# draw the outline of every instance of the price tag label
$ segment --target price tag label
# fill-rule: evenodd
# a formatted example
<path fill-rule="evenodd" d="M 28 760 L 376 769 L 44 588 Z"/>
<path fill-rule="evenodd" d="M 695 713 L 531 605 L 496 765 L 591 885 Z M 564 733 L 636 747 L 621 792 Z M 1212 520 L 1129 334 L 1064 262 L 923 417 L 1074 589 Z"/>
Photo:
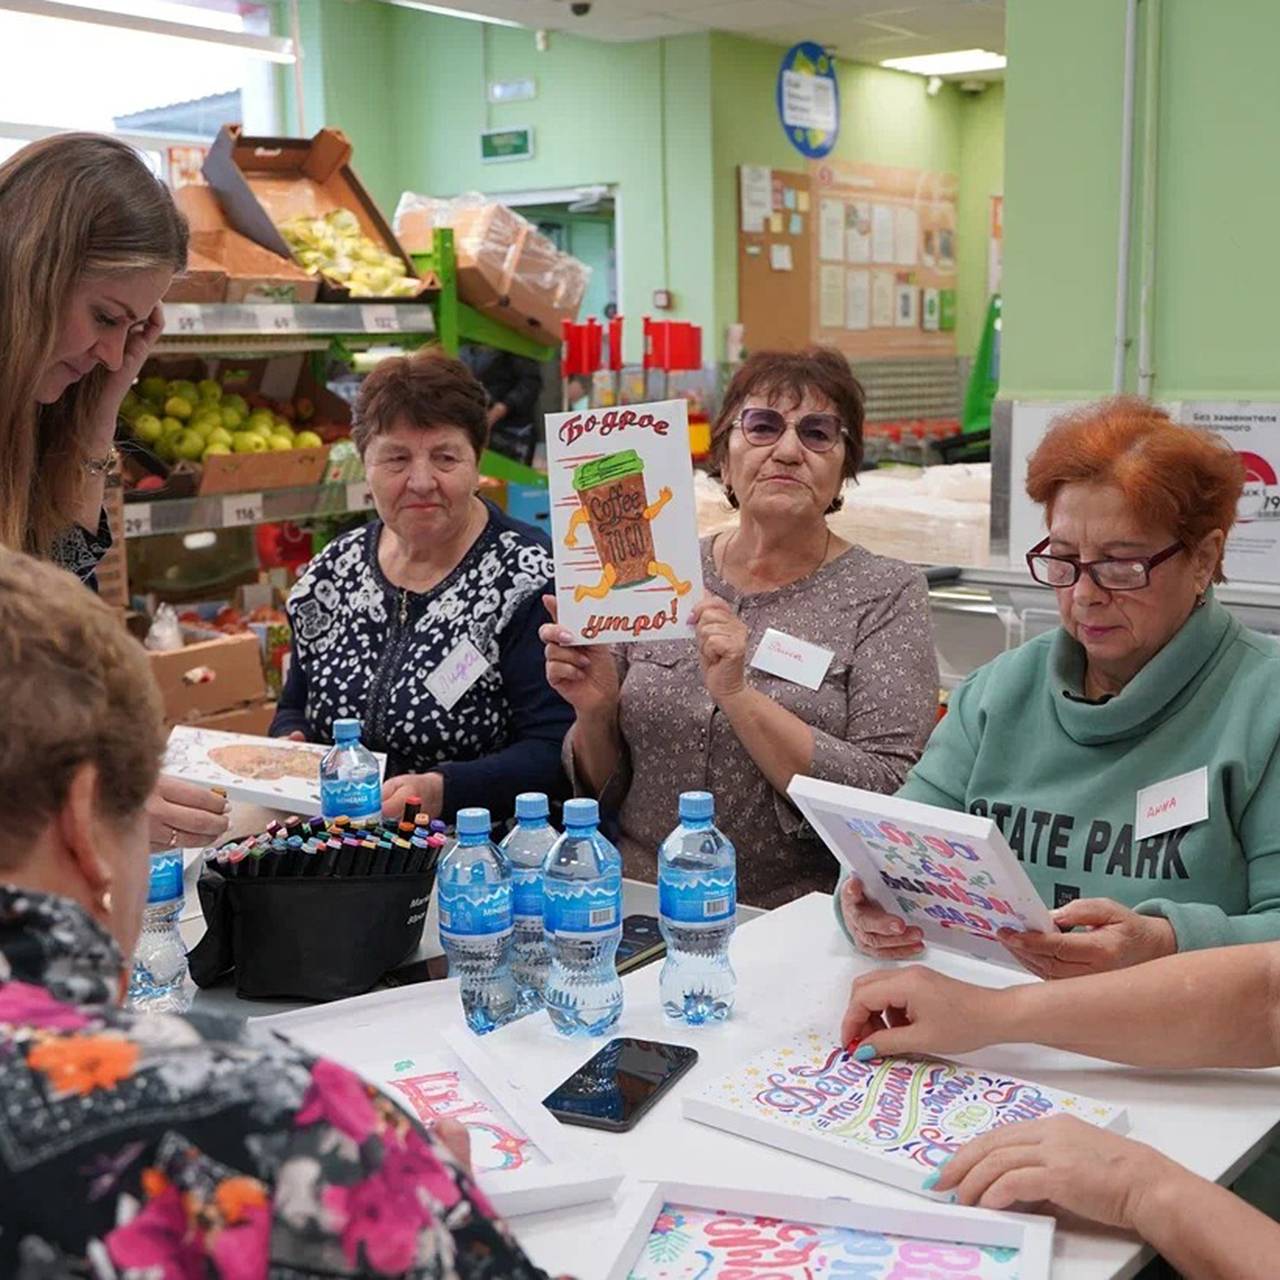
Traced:
<path fill-rule="evenodd" d="M 274 305 L 260 308 L 259 311 L 263 332 L 274 333 L 291 333 L 297 329 L 297 324 L 295 308 L 290 305 Z"/>
<path fill-rule="evenodd" d="M 123 532 L 125 538 L 140 537 L 150 535 L 152 528 L 152 512 L 150 504 L 145 503 L 126 504 L 123 508 Z"/>
<path fill-rule="evenodd" d="M 222 505 L 223 518 L 222 522 L 224 527 L 236 527 L 261 523 L 264 518 L 264 502 L 262 493 L 229 495 L 223 498 Z"/>
<path fill-rule="evenodd" d="M 399 322 L 397 308 L 389 305 L 373 306 L 366 305 L 361 308 L 364 328 L 366 332 L 377 333 L 399 333 Z"/>
<path fill-rule="evenodd" d="M 346 503 L 348 511 L 362 511 L 372 509 L 374 505 L 371 490 L 367 481 L 359 481 L 348 484 L 346 490 Z"/>
<path fill-rule="evenodd" d="M 1260 519 L 1264 519 L 1280 521 L 1280 486 L 1267 486 L 1260 496 L 1258 515 Z"/>
<path fill-rule="evenodd" d="M 175 335 L 194 334 L 201 331 L 200 321 L 201 317 L 199 306 L 189 304 L 179 304 L 166 307 L 166 331 Z"/>

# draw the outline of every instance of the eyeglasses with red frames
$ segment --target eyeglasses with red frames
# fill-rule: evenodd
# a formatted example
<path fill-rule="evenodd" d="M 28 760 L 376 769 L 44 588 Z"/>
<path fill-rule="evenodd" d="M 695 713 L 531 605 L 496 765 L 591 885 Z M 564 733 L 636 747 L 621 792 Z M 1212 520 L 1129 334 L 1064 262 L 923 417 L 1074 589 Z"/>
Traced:
<path fill-rule="evenodd" d="M 1074 586 L 1086 571 L 1096 586 L 1108 591 L 1142 590 L 1150 584 L 1150 570 L 1185 550 L 1183 543 L 1176 543 L 1149 557 L 1106 558 L 1085 562 L 1073 557 L 1045 554 L 1044 550 L 1052 540 L 1046 537 L 1026 554 L 1026 561 L 1032 578 L 1043 585 L 1059 589 Z"/>
<path fill-rule="evenodd" d="M 839 415 L 814 411 L 804 415 L 791 424 L 802 446 L 811 452 L 823 453 L 831 451 L 842 436 L 850 438 Z M 775 444 L 782 438 L 789 424 L 785 416 L 777 410 L 766 407 L 744 408 L 732 424 L 740 428 L 748 444 L 755 447 L 766 447 Z"/>

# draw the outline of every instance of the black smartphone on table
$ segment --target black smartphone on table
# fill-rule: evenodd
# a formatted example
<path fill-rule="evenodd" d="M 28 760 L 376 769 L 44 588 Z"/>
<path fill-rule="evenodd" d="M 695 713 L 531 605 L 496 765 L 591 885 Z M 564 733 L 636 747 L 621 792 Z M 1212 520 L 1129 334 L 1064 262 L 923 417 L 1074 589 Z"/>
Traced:
<path fill-rule="evenodd" d="M 615 958 L 615 970 L 622 975 L 662 957 L 667 949 L 656 917 L 642 914 L 633 914 L 625 917 L 622 926 L 622 934 Z"/>
<path fill-rule="evenodd" d="M 561 1122 L 618 1132 L 628 1131 L 697 1062 L 697 1052 L 690 1047 L 630 1038 L 616 1038 L 610 1041 L 542 1101 Z"/>

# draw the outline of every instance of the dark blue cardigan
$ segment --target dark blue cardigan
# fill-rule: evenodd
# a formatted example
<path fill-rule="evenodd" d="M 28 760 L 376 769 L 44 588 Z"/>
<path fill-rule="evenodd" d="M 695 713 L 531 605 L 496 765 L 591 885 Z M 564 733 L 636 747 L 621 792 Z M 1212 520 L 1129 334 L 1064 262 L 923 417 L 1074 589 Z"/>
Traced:
<path fill-rule="evenodd" d="M 286 607 L 293 630 L 293 658 L 270 733 L 278 737 L 300 729 L 309 741 L 331 742 L 334 719 L 353 716 L 362 720 L 364 745 L 388 755 L 386 777 L 438 771 L 444 778 L 444 818 L 450 821 L 460 807 L 487 806 L 496 822 L 511 815 L 519 791 L 543 791 L 558 799 L 568 793 L 560 759 L 563 739 L 574 717 L 571 708 L 548 686 L 538 628 L 548 617 L 540 597 L 554 590 L 552 560 L 546 535 L 487 504 L 490 522 L 454 570 L 432 590 L 419 594 L 394 587 L 382 574 L 376 554 L 383 522 L 377 520 L 332 542 L 307 566 Z M 449 709 L 430 691 L 427 681 L 442 661 L 468 639 L 489 664 L 480 677 Z"/>

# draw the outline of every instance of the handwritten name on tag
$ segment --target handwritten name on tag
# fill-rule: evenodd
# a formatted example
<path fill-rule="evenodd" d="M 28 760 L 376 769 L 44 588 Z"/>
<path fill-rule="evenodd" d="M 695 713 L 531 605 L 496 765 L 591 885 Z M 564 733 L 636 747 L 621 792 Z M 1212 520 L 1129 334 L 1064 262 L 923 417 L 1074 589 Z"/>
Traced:
<path fill-rule="evenodd" d="M 813 690 L 818 689 L 834 658 L 833 651 L 797 638 L 770 627 L 765 632 L 750 662 L 750 666 Z"/>
<path fill-rule="evenodd" d="M 1140 840 L 1172 830 L 1192 825 L 1206 820 L 1208 816 L 1208 786 L 1207 769 L 1203 767 L 1141 789 L 1137 793 L 1135 837 Z"/>
<path fill-rule="evenodd" d="M 441 662 L 425 681 L 428 689 L 445 710 L 450 710 L 489 668 L 489 663 L 469 638 L 464 638 Z"/>

